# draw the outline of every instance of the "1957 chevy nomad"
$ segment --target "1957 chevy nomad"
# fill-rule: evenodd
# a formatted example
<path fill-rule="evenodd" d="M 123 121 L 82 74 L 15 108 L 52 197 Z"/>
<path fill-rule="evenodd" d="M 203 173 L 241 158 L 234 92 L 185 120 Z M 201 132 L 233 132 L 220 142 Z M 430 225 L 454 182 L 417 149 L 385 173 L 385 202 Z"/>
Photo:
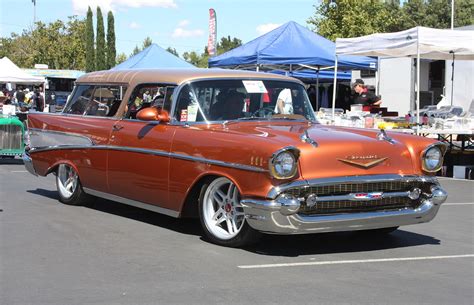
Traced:
<path fill-rule="evenodd" d="M 323 126 L 317 123 L 302 82 L 283 76 L 250 72 L 205 69 L 189 70 L 133 70 L 117 72 L 103 71 L 86 74 L 77 80 L 75 90 L 61 114 L 36 113 L 29 116 L 29 148 L 23 158 L 27 169 L 33 174 L 43 176 L 54 173 L 61 202 L 68 204 L 84 203 L 93 195 L 177 217 L 192 216 L 199 217 L 206 237 L 216 244 L 236 247 L 255 241 L 260 233 L 293 234 L 361 230 L 372 230 L 376 232 L 390 232 L 403 225 L 427 222 L 433 219 L 447 195 L 433 175 L 442 167 L 445 145 L 425 138 L 381 131 Z"/>

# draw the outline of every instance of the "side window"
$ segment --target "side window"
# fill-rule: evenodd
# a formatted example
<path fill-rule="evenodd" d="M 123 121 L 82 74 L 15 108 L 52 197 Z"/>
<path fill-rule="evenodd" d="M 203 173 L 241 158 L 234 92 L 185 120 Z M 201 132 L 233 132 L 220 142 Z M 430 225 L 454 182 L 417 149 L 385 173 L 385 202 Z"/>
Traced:
<path fill-rule="evenodd" d="M 123 95 L 126 90 L 126 86 L 112 85 L 100 85 L 96 86 L 94 91 L 93 96 L 85 112 L 85 115 L 98 116 L 106 116 L 110 117 L 115 115 L 122 101 Z"/>
<path fill-rule="evenodd" d="M 93 92 L 94 86 L 92 85 L 77 85 L 73 94 L 68 103 L 64 108 L 63 113 L 83 115 L 87 109 Z"/>
<path fill-rule="evenodd" d="M 136 115 L 140 110 L 145 108 L 152 107 L 160 108 L 169 112 L 171 109 L 172 100 L 172 96 L 175 86 L 173 86 L 162 84 L 143 84 L 137 86 L 133 91 L 128 102 L 127 106 L 127 110 L 124 115 L 124 118 L 132 119 L 136 119 Z"/>

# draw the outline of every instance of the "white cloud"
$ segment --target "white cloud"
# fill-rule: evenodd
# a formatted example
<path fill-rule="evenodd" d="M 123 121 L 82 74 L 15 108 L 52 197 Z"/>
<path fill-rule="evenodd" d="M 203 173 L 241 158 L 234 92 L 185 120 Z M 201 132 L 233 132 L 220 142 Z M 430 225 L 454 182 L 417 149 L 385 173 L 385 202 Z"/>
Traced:
<path fill-rule="evenodd" d="M 103 13 L 110 11 L 114 11 L 118 9 L 131 8 L 150 7 L 173 8 L 177 7 L 175 0 L 72 0 L 73 8 L 75 14 L 85 14 L 89 6 L 90 6 L 94 13 L 97 6 L 100 6 Z"/>
<path fill-rule="evenodd" d="M 129 28 L 133 29 L 137 29 L 141 28 L 141 25 L 135 22 L 131 22 L 129 25 Z"/>
<path fill-rule="evenodd" d="M 282 25 L 283 24 L 279 24 L 269 23 L 268 24 L 264 24 L 260 25 L 257 26 L 256 31 L 260 34 L 258 35 L 262 35 L 273 30 L 274 29 Z"/>
<path fill-rule="evenodd" d="M 190 21 L 188 20 L 183 20 L 179 22 L 178 26 L 180 27 L 184 27 L 190 24 Z"/>
<path fill-rule="evenodd" d="M 174 38 L 184 38 L 195 37 L 199 37 L 204 35 L 204 31 L 203 31 L 199 29 L 193 30 L 189 30 L 178 27 L 173 32 L 171 36 Z"/>

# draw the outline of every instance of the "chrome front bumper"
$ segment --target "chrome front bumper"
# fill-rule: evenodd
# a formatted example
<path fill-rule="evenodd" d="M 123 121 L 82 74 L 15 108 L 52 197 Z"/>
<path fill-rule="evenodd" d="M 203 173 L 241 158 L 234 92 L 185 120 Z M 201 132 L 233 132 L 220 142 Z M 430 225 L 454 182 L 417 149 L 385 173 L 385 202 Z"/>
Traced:
<path fill-rule="evenodd" d="M 25 167 L 28 172 L 35 176 L 38 176 L 34 168 L 31 157 L 30 156 L 27 152 L 24 152 L 22 155 L 23 162 Z"/>
<path fill-rule="evenodd" d="M 351 213 L 331 215 L 312 215 L 310 216 L 298 214 L 297 209 L 296 202 L 281 197 L 271 200 L 261 200 L 245 199 L 241 201 L 249 225 L 256 230 L 268 233 L 283 234 L 299 234 L 361 230 L 374 229 L 407 225 L 428 222 L 432 220 L 436 215 L 440 206 L 447 199 L 447 194 L 441 187 L 437 186 L 433 190 L 431 197 L 423 199 L 420 206 L 415 209 L 408 208 L 392 211 L 369 212 L 359 213 Z"/>

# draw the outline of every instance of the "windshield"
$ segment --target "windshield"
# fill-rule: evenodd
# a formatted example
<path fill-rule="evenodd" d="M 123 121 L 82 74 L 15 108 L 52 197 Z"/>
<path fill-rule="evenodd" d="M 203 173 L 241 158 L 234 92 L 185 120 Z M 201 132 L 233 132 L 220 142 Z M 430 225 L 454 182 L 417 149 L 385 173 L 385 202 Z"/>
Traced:
<path fill-rule="evenodd" d="M 210 80 L 208 81 L 198 81 L 185 85 L 180 92 L 177 101 L 175 113 L 176 120 L 183 122 L 201 122 L 235 120 L 266 119 L 294 119 L 315 121 L 315 116 L 303 85 L 293 82 L 269 80 Z"/>

